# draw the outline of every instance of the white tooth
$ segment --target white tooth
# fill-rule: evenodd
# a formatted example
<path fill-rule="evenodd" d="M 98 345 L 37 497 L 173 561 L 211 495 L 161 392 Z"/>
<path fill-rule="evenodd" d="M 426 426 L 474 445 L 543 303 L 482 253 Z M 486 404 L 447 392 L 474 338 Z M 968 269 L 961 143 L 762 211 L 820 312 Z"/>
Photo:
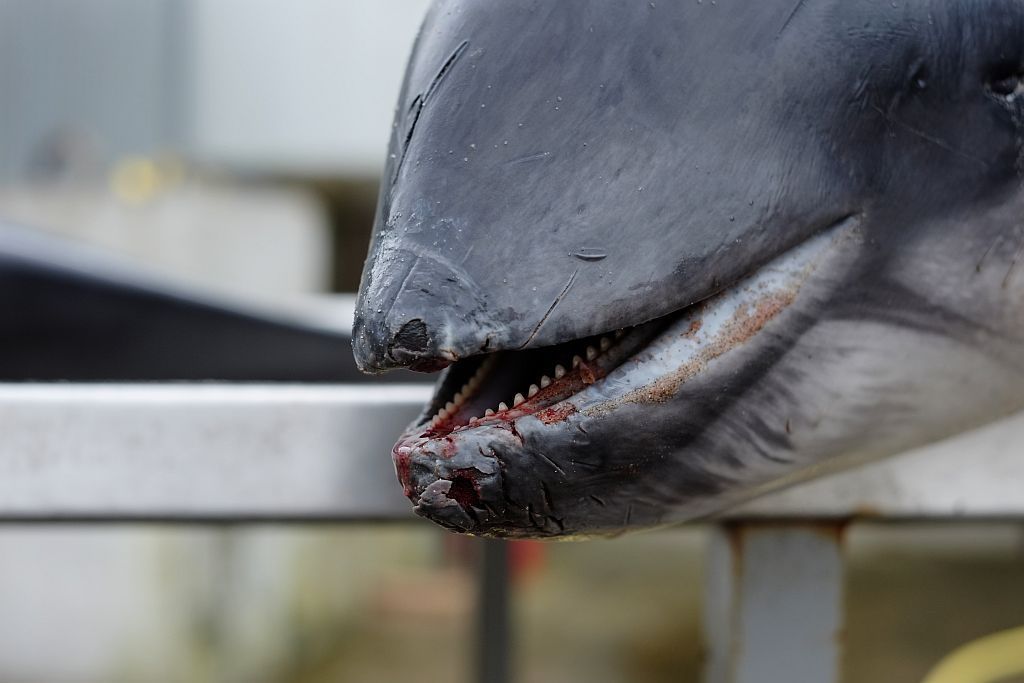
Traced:
<path fill-rule="evenodd" d="M 455 403 L 454 403 L 450 401 L 445 405 L 445 412 L 452 413 L 455 411 L 456 407 Z"/>
<path fill-rule="evenodd" d="M 600 340 L 600 349 L 602 352 L 608 350 L 611 345 L 611 341 L 606 337 L 602 337 Z"/>
<path fill-rule="evenodd" d="M 544 388 L 548 387 L 551 383 L 551 379 L 546 375 L 543 375 L 540 381 L 540 388 Z"/>
<path fill-rule="evenodd" d="M 513 402 L 513 406 L 515 407 L 525 402 L 525 397 L 521 393 L 517 393 L 514 397 Z"/>
<path fill-rule="evenodd" d="M 501 401 L 498 405 L 498 411 L 500 412 L 509 410 L 508 409 L 508 407 L 506 403 L 502 402 Z"/>
<path fill-rule="evenodd" d="M 539 389 L 536 384 L 530 384 L 527 395 L 528 397 L 532 397 L 538 393 Z"/>
<path fill-rule="evenodd" d="M 471 419 L 470 417 L 469 424 L 471 424 L 471 425 L 476 423 L 480 420 L 479 419 L 478 417 L 472 417 Z"/>
<path fill-rule="evenodd" d="M 561 379 L 566 373 L 566 369 L 561 365 L 559 364 L 555 366 L 554 373 L 556 379 Z"/>
<path fill-rule="evenodd" d="M 453 402 L 455 405 L 459 405 L 464 401 L 464 396 L 463 392 L 457 392 L 453 398 Z"/>
<path fill-rule="evenodd" d="M 575 368 L 579 366 L 582 362 L 582 358 L 578 355 L 574 355 L 572 359 L 572 367 Z"/>
<path fill-rule="evenodd" d="M 620 338 L 626 333 L 622 330 L 618 330 L 616 331 L 615 331 L 614 335 L 616 339 Z"/>
<path fill-rule="evenodd" d="M 495 414 L 495 410 L 489 408 L 485 410 L 485 417 L 487 417 L 491 416 Z"/>
<path fill-rule="evenodd" d="M 435 419 L 438 421 L 443 420 L 447 418 L 449 414 L 447 409 L 441 409 Z"/>
<path fill-rule="evenodd" d="M 587 346 L 586 351 L 586 357 L 588 361 L 592 361 L 597 357 L 598 353 L 596 349 L 592 346 Z"/>

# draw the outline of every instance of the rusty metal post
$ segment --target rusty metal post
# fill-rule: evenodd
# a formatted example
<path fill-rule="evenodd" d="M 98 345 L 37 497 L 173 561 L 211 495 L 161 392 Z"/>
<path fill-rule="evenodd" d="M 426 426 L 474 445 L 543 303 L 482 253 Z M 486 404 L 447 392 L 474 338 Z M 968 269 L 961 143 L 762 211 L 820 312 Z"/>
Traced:
<path fill-rule="evenodd" d="M 705 683 L 839 683 L 843 621 L 843 592 L 842 525 L 796 523 L 786 524 L 763 524 L 743 523 L 723 525 L 715 528 L 710 546 L 704 625 L 709 652 L 705 670 Z"/>

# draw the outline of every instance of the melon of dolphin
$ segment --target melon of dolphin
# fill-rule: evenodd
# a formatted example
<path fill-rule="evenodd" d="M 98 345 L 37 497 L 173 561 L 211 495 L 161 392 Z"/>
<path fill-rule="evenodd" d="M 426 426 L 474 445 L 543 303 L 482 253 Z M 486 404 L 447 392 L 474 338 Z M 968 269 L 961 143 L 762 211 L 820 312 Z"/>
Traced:
<path fill-rule="evenodd" d="M 759 0 L 755 2 L 623 2 L 616 0 L 441 0 L 432 7 L 417 40 L 398 107 L 375 231 L 358 301 L 353 343 L 358 364 L 371 373 L 399 367 L 443 372 L 433 401 L 393 448 L 396 472 L 416 512 L 456 531 L 515 537 L 601 534 L 692 519 L 810 476 L 948 436 L 1024 408 L 1024 128 L 1024 3 L 1008 0 Z"/>

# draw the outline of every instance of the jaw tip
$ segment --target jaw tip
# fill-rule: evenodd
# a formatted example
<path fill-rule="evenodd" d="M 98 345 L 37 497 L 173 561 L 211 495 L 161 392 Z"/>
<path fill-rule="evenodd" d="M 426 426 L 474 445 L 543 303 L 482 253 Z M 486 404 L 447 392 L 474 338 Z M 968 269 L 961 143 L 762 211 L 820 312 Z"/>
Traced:
<path fill-rule="evenodd" d="M 419 372 L 432 373 L 442 370 L 455 360 L 455 355 L 447 350 L 435 348 L 428 326 L 421 319 L 415 318 L 406 322 L 395 331 L 385 322 L 367 323 L 367 317 L 358 313 L 353 324 L 352 349 L 357 367 L 366 374 L 378 374 L 395 369 L 407 369 Z"/>

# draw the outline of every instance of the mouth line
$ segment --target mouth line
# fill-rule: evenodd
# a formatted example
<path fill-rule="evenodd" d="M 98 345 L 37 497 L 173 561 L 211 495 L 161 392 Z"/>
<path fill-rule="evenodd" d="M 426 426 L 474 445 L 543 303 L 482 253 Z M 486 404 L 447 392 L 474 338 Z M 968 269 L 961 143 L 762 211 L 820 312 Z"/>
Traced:
<path fill-rule="evenodd" d="M 417 421 L 410 427 L 407 436 L 431 440 L 476 427 L 510 423 L 526 415 L 537 415 L 543 419 L 545 411 L 558 412 L 560 404 L 596 383 L 647 346 L 668 325 L 687 308 L 646 323 L 539 349 L 497 352 L 458 361 L 446 369 L 433 398 Z"/>
<path fill-rule="evenodd" d="M 514 426 L 516 419 L 532 414 L 545 422 L 563 417 L 562 412 L 573 409 L 565 402 L 589 387 L 602 381 L 607 375 L 651 345 L 671 325 L 717 296 L 740 288 L 763 269 L 771 270 L 773 266 L 769 263 L 730 286 L 702 300 L 645 323 L 548 347 L 527 350 L 501 351 L 459 360 L 445 370 L 432 401 L 396 446 L 408 447 L 411 440 L 438 440 L 459 432 L 485 426 Z M 796 259 L 791 271 L 801 280 L 806 276 L 807 264 L 800 265 L 816 250 L 807 246 L 825 234 L 845 234 L 844 226 L 855 227 L 860 214 L 848 214 L 832 222 L 814 236 L 781 254 L 776 260 Z"/>

